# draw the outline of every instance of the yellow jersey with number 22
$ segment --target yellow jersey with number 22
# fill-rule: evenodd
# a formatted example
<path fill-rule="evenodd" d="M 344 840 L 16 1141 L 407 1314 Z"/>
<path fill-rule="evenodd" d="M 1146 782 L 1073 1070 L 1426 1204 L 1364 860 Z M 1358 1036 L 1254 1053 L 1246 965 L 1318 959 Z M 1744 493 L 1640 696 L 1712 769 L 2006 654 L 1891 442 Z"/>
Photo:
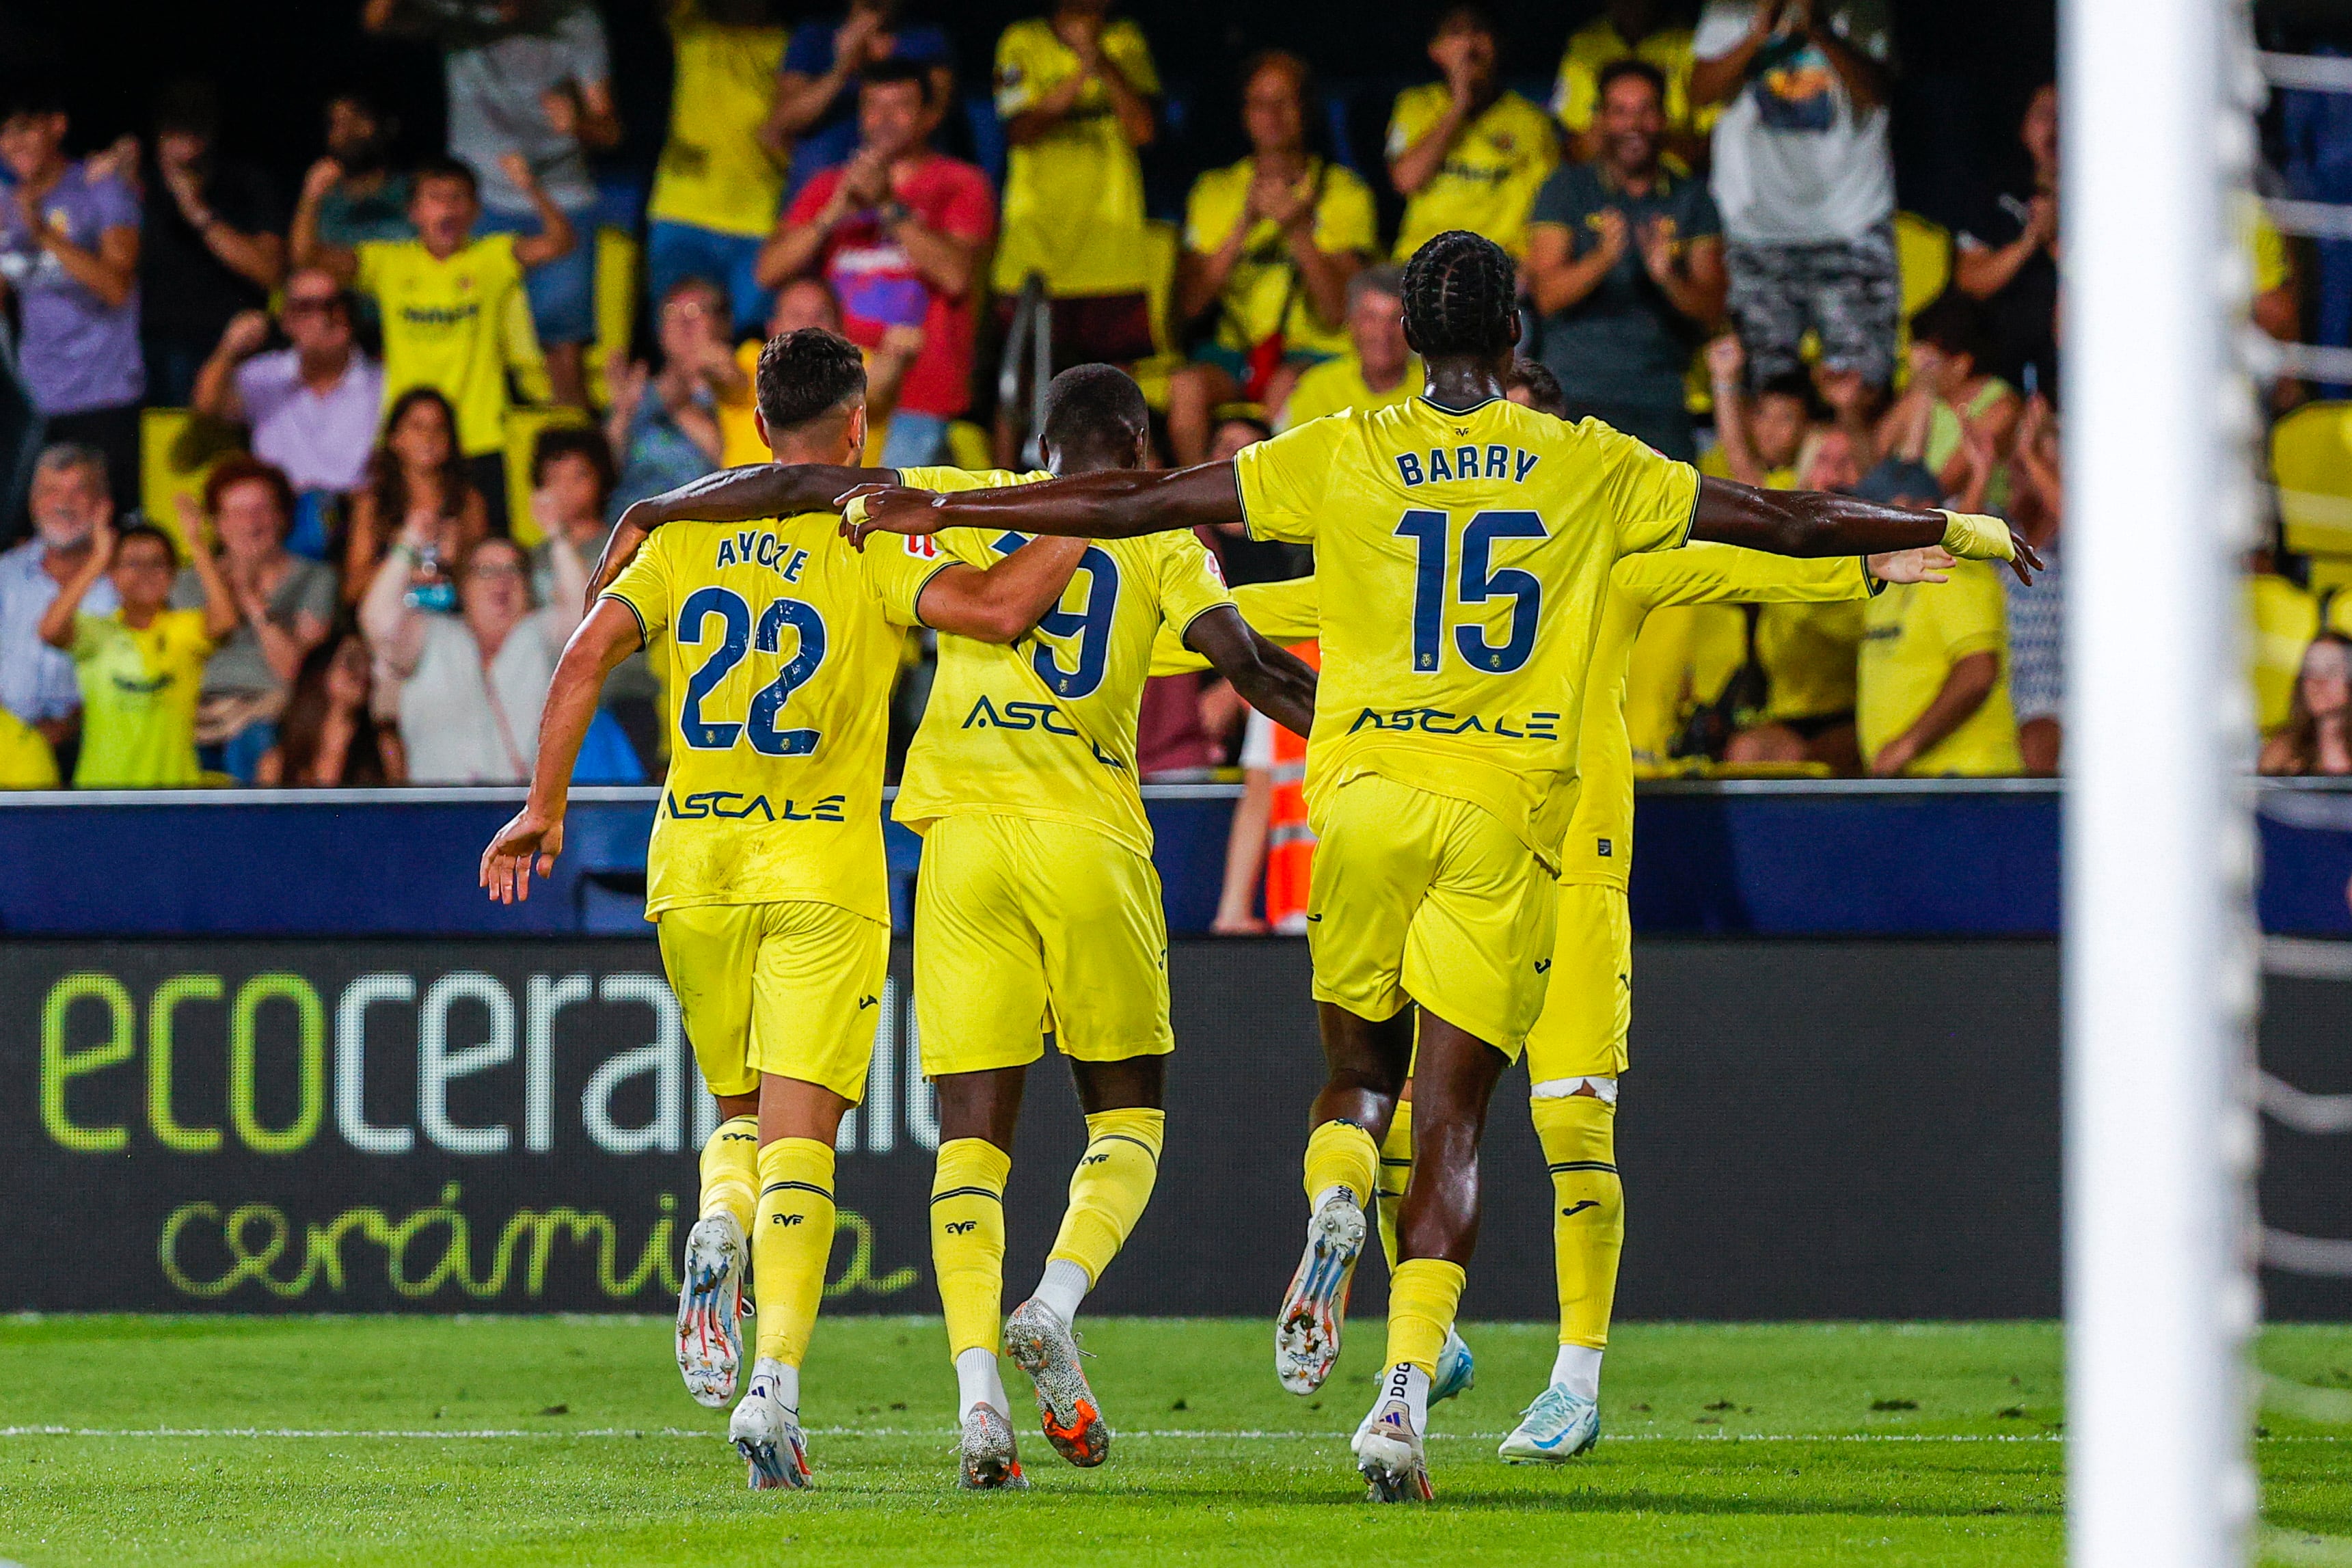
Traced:
<path fill-rule="evenodd" d="M 1244 449 L 1234 460 L 1245 521 L 1253 537 L 1314 544 L 1322 609 L 1322 668 L 1306 782 L 1311 814 L 1351 779 L 1368 773 L 1475 804 L 1496 816 L 1555 870 L 1572 794 L 1582 696 L 1610 574 L 1622 556 L 1681 545 L 1696 507 L 1697 472 L 1592 419 L 1572 425 L 1496 398 L 1459 412 L 1420 397 L 1390 408 L 1330 416 Z"/>
<path fill-rule="evenodd" d="M 890 695 L 898 669 L 903 627 L 919 624 L 916 607 L 925 584 L 954 562 L 922 540 L 889 540 L 860 552 L 837 537 L 838 517 L 829 512 L 738 523 L 674 521 L 654 533 L 604 595 L 635 613 L 667 692 L 672 758 L 648 848 L 647 918 L 672 908 L 804 900 L 829 903 L 883 922 L 889 921 L 880 800 Z"/>

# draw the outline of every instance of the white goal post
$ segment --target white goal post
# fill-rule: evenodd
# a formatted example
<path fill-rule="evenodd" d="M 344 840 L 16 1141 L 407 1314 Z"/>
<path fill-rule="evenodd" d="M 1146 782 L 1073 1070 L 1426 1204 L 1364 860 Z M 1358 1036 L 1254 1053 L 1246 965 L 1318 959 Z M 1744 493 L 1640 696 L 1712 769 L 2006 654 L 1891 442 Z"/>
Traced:
<path fill-rule="evenodd" d="M 2248 1041 L 2254 985 L 2247 768 L 2252 724 L 2238 624 L 2240 556 L 2249 534 L 2252 405 L 2239 367 L 2249 276 L 2242 234 L 2252 148 L 2252 37 L 2244 0 L 2061 0 L 2067 687 L 2064 857 L 2065 1205 L 2070 1560 L 2080 1568 L 2212 1568 L 2246 1562 L 2254 1512 L 2244 1355 L 2255 1316 L 2246 1194 L 2255 1143 Z"/>

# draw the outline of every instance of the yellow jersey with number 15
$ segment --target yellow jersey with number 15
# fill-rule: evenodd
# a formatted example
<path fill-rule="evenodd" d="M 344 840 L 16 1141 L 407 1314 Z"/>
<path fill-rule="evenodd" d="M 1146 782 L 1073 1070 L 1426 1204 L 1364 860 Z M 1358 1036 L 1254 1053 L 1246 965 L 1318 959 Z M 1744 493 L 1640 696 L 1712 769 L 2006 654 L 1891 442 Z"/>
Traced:
<path fill-rule="evenodd" d="M 1161 627 L 1179 639 L 1196 617 L 1232 600 L 1205 547 L 1188 531 L 1097 542 L 1086 551 L 1060 600 L 1031 633 L 1008 646 L 943 635 L 925 717 L 909 750 L 894 816 L 918 833 L 940 818 L 960 815 L 998 815 L 1065 822 L 1093 829 L 1148 858 L 1154 841 L 1137 781 L 1138 721 L 1143 689 Z M 935 536 L 943 553 L 984 569 L 1028 541 L 1021 533 L 952 528 Z M 958 490 L 1040 481 L 1051 475 L 935 468 L 899 469 L 899 482 L 915 489 Z"/>
<path fill-rule="evenodd" d="M 1307 766 L 1309 811 L 1318 814 L 1332 792 L 1364 773 L 1473 803 L 1496 816 L 1555 869 L 1573 791 L 1581 700 L 1610 572 L 1622 555 L 1681 545 L 1693 521 L 1698 474 L 1592 419 L 1572 425 L 1496 398 L 1458 412 L 1419 396 L 1405 405 L 1327 416 L 1244 449 L 1234 459 L 1245 522 L 1253 537 L 1314 544 L 1322 609 L 1322 671 Z"/>
<path fill-rule="evenodd" d="M 924 540 L 886 541 L 860 553 L 839 539 L 834 513 L 734 523 L 677 521 L 656 531 L 604 595 L 635 615 L 666 691 L 672 758 L 648 847 L 647 918 L 673 908 L 805 900 L 832 904 L 880 921 L 889 920 L 880 800 L 890 694 L 898 670 L 902 627 L 918 624 L 917 605 L 925 584 L 952 562 Z"/>

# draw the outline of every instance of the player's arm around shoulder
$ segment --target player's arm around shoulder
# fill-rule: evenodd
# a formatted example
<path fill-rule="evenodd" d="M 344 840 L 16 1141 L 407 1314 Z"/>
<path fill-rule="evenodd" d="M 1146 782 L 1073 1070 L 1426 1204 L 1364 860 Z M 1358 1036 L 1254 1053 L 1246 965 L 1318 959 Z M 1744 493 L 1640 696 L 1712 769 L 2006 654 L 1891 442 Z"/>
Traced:
<path fill-rule="evenodd" d="M 940 550 L 932 539 L 913 537 L 898 542 L 877 542 L 867 554 L 886 562 L 894 556 L 923 562 L 912 605 L 918 621 L 939 631 L 997 644 L 1011 644 L 1028 633 L 1059 599 L 1089 544 L 1080 538 L 1040 538 L 1028 542 L 983 568 Z"/>
<path fill-rule="evenodd" d="M 541 715 L 538 754 L 527 802 L 499 831 L 483 853 L 478 880 L 492 900 L 507 904 L 527 900 L 534 866 L 540 877 L 549 876 L 562 849 L 571 774 L 609 673 L 646 641 L 650 632 L 640 606 L 622 597 L 607 596 L 597 601 L 569 639 L 555 668 Z"/>
<path fill-rule="evenodd" d="M 610 535 L 586 591 L 591 605 L 627 566 L 646 538 L 663 524 L 675 521 L 740 522 L 834 510 L 834 498 L 851 487 L 879 476 L 893 483 L 898 477 L 894 470 L 842 468 L 824 465 L 768 463 L 720 469 L 628 506 Z"/>

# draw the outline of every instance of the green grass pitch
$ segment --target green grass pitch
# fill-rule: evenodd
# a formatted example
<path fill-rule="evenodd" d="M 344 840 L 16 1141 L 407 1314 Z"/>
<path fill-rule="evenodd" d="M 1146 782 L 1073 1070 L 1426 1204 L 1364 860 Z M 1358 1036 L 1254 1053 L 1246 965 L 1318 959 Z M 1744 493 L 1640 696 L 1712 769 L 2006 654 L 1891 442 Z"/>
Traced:
<path fill-rule="evenodd" d="M 1052 1456 L 1011 1370 L 1033 1491 L 974 1498 L 951 1489 L 952 1382 L 936 1320 L 838 1318 L 821 1323 L 803 1394 L 820 1491 L 752 1494 L 723 1438 L 724 1417 L 690 1404 L 670 1366 L 667 1323 L 655 1319 L 66 1319 L 0 1320 L 0 1557 L 37 1568 L 106 1563 L 562 1563 L 1329 1562 L 1370 1552 L 1394 1563 L 1546 1561 L 1622 1564 L 2054 1563 L 2063 1558 L 2062 1339 L 2054 1325 L 1624 1326 L 1609 1359 L 1601 1447 L 1558 1469 L 1504 1466 L 1493 1447 L 1549 1368 L 1553 1335 L 1541 1325 L 1470 1325 L 1480 1384 L 1433 1416 L 1434 1507 L 1375 1509 L 1364 1503 L 1343 1440 L 1369 1396 L 1378 1325 L 1361 1322 L 1319 1400 L 1287 1396 L 1272 1378 L 1269 1329 L 1255 1321 L 1099 1320 L 1085 1325 L 1097 1389 L 1118 1434 L 1107 1466 L 1081 1473 Z M 2318 1538 L 2352 1535 L 2352 1447 L 2326 1427 L 2270 1416 L 2258 1450 L 2273 1561 L 2352 1561 Z M 2273 1329 L 2262 1347 L 2267 1369 L 2295 1383 L 2352 1384 L 2352 1329 Z"/>

